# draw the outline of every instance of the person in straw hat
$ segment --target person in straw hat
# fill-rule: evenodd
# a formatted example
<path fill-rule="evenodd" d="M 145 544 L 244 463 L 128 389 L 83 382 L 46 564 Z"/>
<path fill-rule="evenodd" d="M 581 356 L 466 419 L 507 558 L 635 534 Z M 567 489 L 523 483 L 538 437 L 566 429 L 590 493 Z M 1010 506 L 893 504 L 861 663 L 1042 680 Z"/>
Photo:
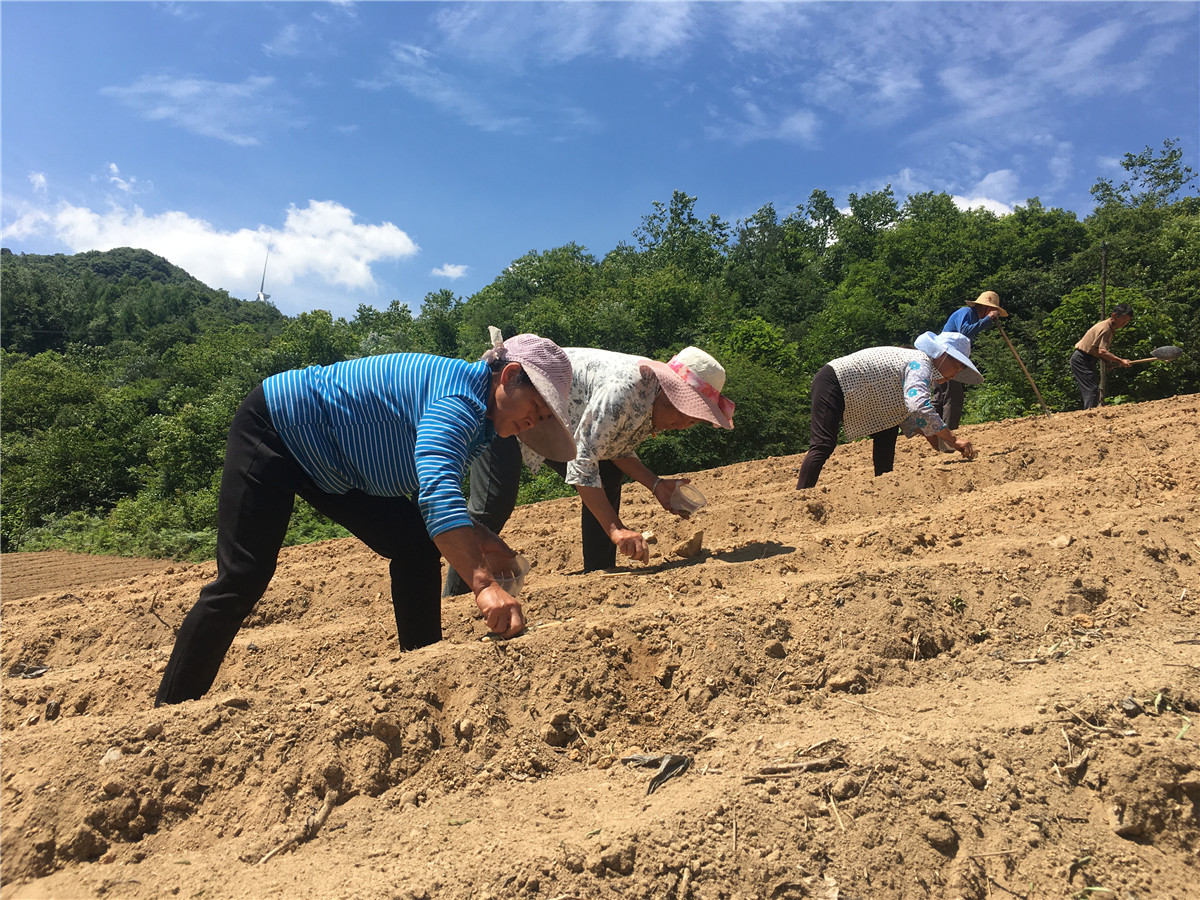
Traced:
<path fill-rule="evenodd" d="M 970 441 L 956 437 L 931 406 L 932 389 L 938 382 L 955 379 L 971 384 L 982 383 L 982 376 L 970 361 L 971 342 L 962 334 L 926 332 L 915 340 L 915 350 L 896 347 L 869 348 L 831 361 L 815 374 L 811 389 L 810 448 L 803 459 L 796 490 L 814 487 L 826 461 L 836 447 L 839 425 L 843 426 L 848 441 L 871 435 L 875 476 L 892 472 L 898 428 L 909 438 L 921 432 L 936 450 L 939 440 L 944 440 L 969 460 L 977 455 Z"/>
<path fill-rule="evenodd" d="M 515 555 L 500 538 L 472 522 L 460 484 L 471 459 L 490 442 L 539 430 L 541 442 L 551 452 L 570 455 L 575 447 L 566 423 L 572 364 L 559 346 L 537 335 L 524 334 L 505 340 L 493 329 L 493 346 L 478 363 L 423 354 L 385 354 L 275 374 L 253 390 L 235 414 L 229 434 L 219 497 L 216 579 L 202 589 L 197 603 L 183 620 L 154 705 L 197 699 L 209 691 L 238 629 L 266 589 L 273 573 L 297 495 L 346 528 L 390 562 L 392 600 L 401 649 L 414 649 L 441 640 L 441 556 L 466 576 L 489 629 L 507 637 L 524 630 L 521 605 L 495 582 L 483 556 L 489 550 Z"/>
<path fill-rule="evenodd" d="M 964 335 L 973 344 L 977 336 L 995 325 L 1000 317 L 1008 317 L 1008 312 L 1001 306 L 998 294 L 993 291 L 983 291 L 975 301 L 970 301 L 950 315 L 941 329 L 942 333 L 954 332 Z M 959 380 L 951 379 L 936 385 L 933 393 L 932 404 L 934 410 L 950 429 L 958 429 L 963 407 L 965 384 Z M 953 448 L 949 448 L 947 452 L 953 452 Z"/>
<path fill-rule="evenodd" d="M 617 551 L 632 559 L 646 561 L 650 553 L 640 530 L 629 528 L 619 517 L 622 483 L 625 475 L 649 490 L 663 508 L 674 513 L 669 503 L 676 486 L 690 480 L 657 477 L 636 455 L 636 447 L 655 433 L 686 429 L 705 422 L 719 429 L 733 429 L 734 403 L 721 393 L 725 385 L 725 369 L 709 354 L 695 347 L 686 347 L 666 363 L 627 354 L 592 348 L 564 348 L 573 370 L 569 402 L 569 421 L 574 440 L 574 459 L 567 461 L 542 444 L 540 429 L 533 429 L 519 448 L 514 441 L 497 441 L 472 465 L 469 490 L 471 515 L 498 534 L 515 508 L 522 456 L 534 471 L 544 461 L 577 489 L 582 501 L 581 523 L 585 572 L 613 567 Z M 450 571 L 445 586 L 446 596 L 464 592 L 466 586 L 456 572 Z"/>

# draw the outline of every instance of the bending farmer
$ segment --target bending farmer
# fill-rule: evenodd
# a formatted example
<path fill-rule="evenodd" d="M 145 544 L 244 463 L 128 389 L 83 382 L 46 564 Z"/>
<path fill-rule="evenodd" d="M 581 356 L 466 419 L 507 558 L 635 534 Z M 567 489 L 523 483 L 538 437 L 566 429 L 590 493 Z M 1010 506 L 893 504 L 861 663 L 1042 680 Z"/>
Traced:
<path fill-rule="evenodd" d="M 941 333 L 960 333 L 971 342 L 972 348 L 977 336 L 995 325 L 1000 317 L 1007 317 L 1009 313 L 1001 307 L 998 294 L 992 291 L 984 291 L 975 301 L 969 301 L 949 316 L 942 328 Z M 949 379 L 935 384 L 932 396 L 932 408 L 951 430 L 959 428 L 963 406 L 965 385 L 957 379 Z"/>
<path fill-rule="evenodd" d="M 914 350 L 892 347 L 869 348 L 834 360 L 820 369 L 813 380 L 811 392 L 810 448 L 803 460 L 796 489 L 815 487 L 824 464 L 836 446 L 839 424 L 843 425 L 849 441 L 870 435 L 873 440 L 873 463 L 876 477 L 892 471 L 898 426 L 908 438 L 920 432 L 936 450 L 942 439 L 968 459 L 975 459 L 976 452 L 969 441 L 957 438 L 932 408 L 931 395 L 934 384 L 955 378 L 969 384 L 982 383 L 982 376 L 969 360 L 970 341 L 959 333 L 925 333 L 916 339 Z"/>
<path fill-rule="evenodd" d="M 541 424 L 544 438 L 563 452 L 573 453 L 573 443 L 565 425 L 571 363 L 555 343 L 528 333 L 503 341 L 493 328 L 493 346 L 478 363 L 421 354 L 388 354 L 280 373 L 253 390 L 236 413 L 229 434 L 218 504 L 217 574 L 183 622 L 156 698 L 156 706 L 199 698 L 209 690 L 240 625 L 269 585 L 297 494 L 390 561 L 392 596 L 400 646 L 410 650 L 441 640 L 440 557 L 467 576 L 478 606 L 492 632 L 511 637 L 525 628 L 520 604 L 494 581 L 482 555 L 488 549 L 511 552 L 498 537 L 472 524 L 460 486 L 469 460 L 496 437 L 511 437 Z"/>
<path fill-rule="evenodd" d="M 649 550 L 640 531 L 627 528 L 619 516 L 622 480 L 626 474 L 652 492 L 662 507 L 671 512 L 670 499 L 676 485 L 689 479 L 659 479 L 634 453 L 637 446 L 657 432 L 683 430 L 704 421 L 723 429 L 733 429 L 734 403 L 720 393 L 725 383 L 725 371 L 710 354 L 690 346 L 665 363 L 600 349 L 564 348 L 573 368 L 569 403 L 569 421 L 574 437 L 575 460 L 565 463 L 555 460 L 540 444 L 540 427 L 522 438 L 532 468 L 540 466 L 543 458 L 579 492 L 583 504 L 582 525 L 584 572 L 613 567 L 617 550 L 629 558 L 647 560 Z M 499 533 L 515 507 L 522 453 L 515 441 L 496 441 L 472 464 L 469 490 L 471 517 Z M 465 583 L 453 570 L 447 578 L 445 595 L 465 592 Z"/>

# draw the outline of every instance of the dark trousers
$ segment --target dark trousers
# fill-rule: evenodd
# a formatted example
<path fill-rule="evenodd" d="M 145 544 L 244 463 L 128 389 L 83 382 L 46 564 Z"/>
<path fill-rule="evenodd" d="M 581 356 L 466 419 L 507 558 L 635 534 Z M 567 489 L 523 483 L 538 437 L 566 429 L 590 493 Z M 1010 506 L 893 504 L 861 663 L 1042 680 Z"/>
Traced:
<path fill-rule="evenodd" d="M 405 497 L 378 497 L 355 491 L 335 495 L 319 490 L 288 450 L 271 422 L 261 384 L 248 396 L 235 415 L 229 433 L 218 504 L 217 576 L 201 590 L 199 600 L 183 620 L 154 705 L 177 703 L 203 696 L 211 687 L 240 626 L 265 591 L 274 572 L 297 494 L 316 509 L 348 529 L 377 553 L 390 560 L 391 589 L 400 647 L 412 650 L 441 640 L 440 595 L 440 552 L 429 536 L 416 503 Z"/>
<path fill-rule="evenodd" d="M 1070 358 L 1070 368 L 1080 390 L 1083 410 L 1100 406 L 1099 367 L 1097 358 L 1076 348 Z"/>
<path fill-rule="evenodd" d="M 943 382 L 936 383 L 932 391 L 931 404 L 934 410 L 951 431 L 959 428 L 964 402 L 964 384 L 956 379 Z"/>
<path fill-rule="evenodd" d="M 796 489 L 810 488 L 816 485 L 823 466 L 836 447 L 838 434 L 845 408 L 844 394 L 832 367 L 826 364 L 814 377 L 811 390 L 810 447 L 803 460 Z M 894 426 L 871 435 L 873 443 L 872 450 L 875 476 L 893 471 L 898 427 Z"/>
<path fill-rule="evenodd" d="M 471 517 L 499 534 L 515 509 L 522 461 L 520 445 L 516 437 L 495 439 L 473 462 L 470 471 L 468 507 Z M 613 567 L 616 561 L 616 546 L 592 513 L 583 504 L 581 516 L 584 572 Z M 606 496 L 618 515 L 624 474 L 613 462 L 605 460 L 599 466 L 602 485 Z M 469 592 L 470 588 L 462 577 L 451 568 L 444 583 L 443 596 L 450 596 Z M 566 476 L 566 464 L 548 460 L 544 463 L 562 476 Z"/>

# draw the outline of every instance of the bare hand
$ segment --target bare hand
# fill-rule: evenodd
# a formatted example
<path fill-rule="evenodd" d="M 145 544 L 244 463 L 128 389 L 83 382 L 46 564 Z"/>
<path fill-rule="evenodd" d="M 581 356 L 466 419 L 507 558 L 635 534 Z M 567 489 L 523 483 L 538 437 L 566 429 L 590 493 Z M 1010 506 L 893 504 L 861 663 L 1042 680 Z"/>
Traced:
<path fill-rule="evenodd" d="M 955 447 L 965 459 L 972 460 L 976 458 L 977 452 L 969 440 L 959 439 L 955 443 Z"/>
<path fill-rule="evenodd" d="M 477 604 L 483 614 L 486 623 L 492 632 L 506 638 L 513 637 L 525 630 L 525 622 L 519 602 L 498 585 L 494 584 L 481 591 L 476 597 Z"/>
<path fill-rule="evenodd" d="M 1121 367 L 1130 367 L 1132 363 L 1130 360 L 1123 358 L 1119 358 L 1118 362 Z"/>
<path fill-rule="evenodd" d="M 637 532 L 625 529 L 616 529 L 611 536 L 613 542 L 622 554 L 637 561 L 644 562 L 649 562 L 649 548 L 642 534 Z"/>

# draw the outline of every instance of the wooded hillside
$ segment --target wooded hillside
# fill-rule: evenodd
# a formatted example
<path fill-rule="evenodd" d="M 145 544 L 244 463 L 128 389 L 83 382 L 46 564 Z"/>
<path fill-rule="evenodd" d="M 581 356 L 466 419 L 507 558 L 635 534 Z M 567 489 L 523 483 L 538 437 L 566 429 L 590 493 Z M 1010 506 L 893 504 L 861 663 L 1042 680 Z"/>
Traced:
<path fill-rule="evenodd" d="M 1098 206 L 1087 218 L 1031 200 L 1008 215 L 957 208 L 949 194 L 921 193 L 898 203 L 891 189 L 849 196 L 849 212 L 841 212 L 826 191 L 813 190 L 808 202 L 783 215 L 769 205 L 734 225 L 700 211 L 699 199 L 677 190 L 668 201 L 655 201 L 631 237 L 600 257 L 573 242 L 522 255 L 479 292 L 465 299 L 445 290 L 425 296 L 417 315 L 397 299 L 383 311 L 363 305 L 351 321 L 318 310 L 287 318 L 268 302 L 244 301 L 211 289 L 160 257 L 136 248 L 46 257 L 0 251 L 3 481 L 2 546 L 5 551 L 47 549 L 203 558 L 214 546 L 217 488 L 228 422 L 254 384 L 277 371 L 378 353 L 414 350 L 476 359 L 486 347 L 487 326 L 540 333 L 566 346 L 592 346 L 666 359 L 688 343 L 710 350 L 728 370 L 727 392 L 738 405 L 737 429 L 729 433 L 700 428 L 661 436 L 644 445 L 642 455 L 655 471 L 680 472 L 802 451 L 807 444 L 810 379 L 827 360 L 871 345 L 909 345 L 924 330 L 939 330 L 949 313 L 984 290 L 997 291 L 1011 315 L 1003 325 L 1053 411 L 1079 407 L 1066 358 L 1082 333 L 1120 301 L 1134 306 L 1134 322 L 1116 336 L 1116 352 L 1133 359 L 1167 343 L 1185 348 L 1183 359 L 1113 371 L 1108 386 L 1110 402 L 1155 399 L 1199 390 L 1200 205 L 1193 174 L 1169 139 L 1160 151 L 1125 155 L 1126 182 L 1098 181 L 1093 190 Z M 1041 412 L 1032 390 L 1002 338 L 993 331 L 980 337 L 973 355 L 988 381 L 967 392 L 965 424 Z M 301 505 L 294 518 L 289 542 L 343 534 Z M 524 500 L 556 495 L 562 483 L 550 475 L 524 485 Z"/>

